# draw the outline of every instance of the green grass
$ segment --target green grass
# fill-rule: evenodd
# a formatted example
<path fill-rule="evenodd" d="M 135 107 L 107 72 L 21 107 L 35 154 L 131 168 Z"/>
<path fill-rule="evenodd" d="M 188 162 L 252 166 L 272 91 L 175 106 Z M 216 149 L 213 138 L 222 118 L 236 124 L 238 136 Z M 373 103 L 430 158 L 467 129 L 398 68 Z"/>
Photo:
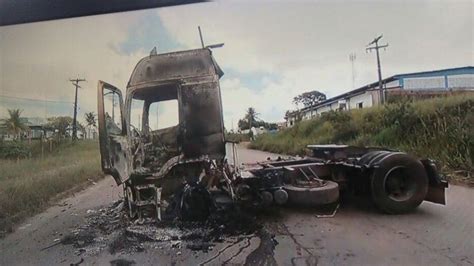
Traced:
<path fill-rule="evenodd" d="M 421 157 L 427 157 L 437 160 L 445 171 L 460 171 L 473 182 L 474 130 L 474 94 L 469 94 L 414 101 L 402 101 L 382 106 L 345 112 L 333 112 L 325 113 L 321 117 L 298 123 L 293 127 L 272 135 L 268 134 L 260 136 L 250 145 L 251 148 L 286 154 L 304 154 L 306 145 L 311 144 L 326 144 L 330 143 L 369 146 L 382 146 L 405 151 Z"/>
<path fill-rule="evenodd" d="M 63 144 L 57 150 L 41 159 L 40 157 L 21 160 L 0 160 L 0 231 L 10 230 L 13 224 L 49 206 L 51 200 L 59 194 L 74 188 L 80 187 L 91 180 L 98 180 L 102 175 L 100 165 L 100 155 L 98 149 L 98 143 L 94 141 L 87 141 L 83 140 L 76 143 L 69 143 Z"/>
<path fill-rule="evenodd" d="M 225 138 L 227 141 L 238 142 L 243 142 L 250 141 L 250 136 L 249 134 L 237 133 L 226 133 Z"/>

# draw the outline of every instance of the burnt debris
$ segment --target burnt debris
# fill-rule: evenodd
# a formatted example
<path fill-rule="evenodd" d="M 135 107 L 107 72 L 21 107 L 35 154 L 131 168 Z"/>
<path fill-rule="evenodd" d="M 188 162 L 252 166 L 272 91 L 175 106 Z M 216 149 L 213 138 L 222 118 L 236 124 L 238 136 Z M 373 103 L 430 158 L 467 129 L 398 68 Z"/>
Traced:
<path fill-rule="evenodd" d="M 142 252 L 147 249 L 162 249 L 169 250 L 186 248 L 193 251 L 209 252 L 217 243 L 224 242 L 226 237 L 235 236 L 244 237 L 253 234 L 262 228 L 255 215 L 241 211 L 238 207 L 226 208 L 214 207 L 204 211 L 208 212 L 205 216 L 193 213 L 186 216 L 178 215 L 172 216 L 173 211 L 169 210 L 167 219 L 159 222 L 152 218 L 145 218 L 140 221 L 136 219 L 132 220 L 128 217 L 127 208 L 120 199 L 109 206 L 90 213 L 86 220 L 86 223 L 74 229 L 56 244 L 70 245 L 76 248 L 76 255 L 84 256 L 97 254 L 105 250 L 112 254 L 123 253 L 128 254 Z M 208 191 L 202 188 L 189 186 L 183 190 L 174 198 L 186 201 L 192 199 L 197 195 L 201 198 L 203 191 Z M 179 214 L 175 208 L 174 213 Z"/>

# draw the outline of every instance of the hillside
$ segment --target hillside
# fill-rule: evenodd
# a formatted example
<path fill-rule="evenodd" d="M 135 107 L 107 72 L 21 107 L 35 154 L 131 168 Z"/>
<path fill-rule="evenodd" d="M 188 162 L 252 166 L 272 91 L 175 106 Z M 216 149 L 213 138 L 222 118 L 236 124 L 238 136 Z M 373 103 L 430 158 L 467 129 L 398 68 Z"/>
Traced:
<path fill-rule="evenodd" d="M 274 134 L 267 134 L 259 136 L 250 146 L 251 148 L 285 154 L 304 154 L 306 145 L 311 144 L 327 144 L 331 143 L 370 146 L 382 146 L 404 151 L 423 157 L 431 158 L 438 161 L 443 171 L 451 174 L 455 173 L 458 179 L 462 179 L 473 182 L 474 131 L 474 94 L 468 94 L 460 95 L 426 100 L 413 101 L 405 100 L 383 106 L 354 110 L 346 112 L 332 112 L 325 113 L 320 117 L 300 122 L 293 127 Z"/>

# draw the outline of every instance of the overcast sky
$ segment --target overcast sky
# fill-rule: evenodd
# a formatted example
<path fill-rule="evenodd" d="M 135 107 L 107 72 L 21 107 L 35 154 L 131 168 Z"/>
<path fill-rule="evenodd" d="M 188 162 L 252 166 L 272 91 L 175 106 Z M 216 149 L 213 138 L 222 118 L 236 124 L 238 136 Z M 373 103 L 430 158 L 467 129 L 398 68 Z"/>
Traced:
<path fill-rule="evenodd" d="M 200 47 L 197 26 L 201 26 L 206 44 L 225 42 L 225 47 L 214 50 L 214 56 L 225 73 L 221 81 L 225 123 L 228 129 L 235 127 L 239 118 L 243 117 L 246 107 L 255 107 L 261 118 L 273 122 L 282 121 L 286 110 L 293 109 L 292 98 L 301 92 L 317 89 L 331 97 L 352 89 L 352 72 L 348 54 L 356 52 L 355 71 L 355 88 L 377 80 L 375 53 L 365 53 L 366 44 L 383 32 L 383 42 L 390 45 L 386 51 L 381 51 L 383 77 L 401 73 L 474 65 L 473 14 L 474 7 L 472 1 L 437 1 L 333 2 L 267 2 L 260 4 L 242 1 L 209 3 L 61 20 L 0 27 L 0 95 L 4 96 L 55 101 L 60 102 L 43 102 L 0 97 L 0 117 L 5 116 L 7 108 L 22 108 L 24 116 L 44 117 L 58 115 L 72 115 L 73 87 L 67 79 L 78 77 L 87 79 L 79 93 L 80 119 L 88 111 L 96 112 L 97 82 L 100 78 L 124 90 L 134 65 L 156 45 L 159 53 Z"/>

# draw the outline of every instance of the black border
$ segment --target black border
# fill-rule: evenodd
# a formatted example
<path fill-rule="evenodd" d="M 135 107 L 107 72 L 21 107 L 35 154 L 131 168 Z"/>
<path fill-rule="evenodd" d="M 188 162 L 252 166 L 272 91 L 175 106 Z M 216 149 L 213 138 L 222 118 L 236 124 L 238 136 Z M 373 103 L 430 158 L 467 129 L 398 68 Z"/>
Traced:
<path fill-rule="evenodd" d="M 10 25 L 34 22 L 68 18 L 111 13 L 151 8 L 155 8 L 204 2 L 203 0 L 0 0 L 0 26 Z"/>

